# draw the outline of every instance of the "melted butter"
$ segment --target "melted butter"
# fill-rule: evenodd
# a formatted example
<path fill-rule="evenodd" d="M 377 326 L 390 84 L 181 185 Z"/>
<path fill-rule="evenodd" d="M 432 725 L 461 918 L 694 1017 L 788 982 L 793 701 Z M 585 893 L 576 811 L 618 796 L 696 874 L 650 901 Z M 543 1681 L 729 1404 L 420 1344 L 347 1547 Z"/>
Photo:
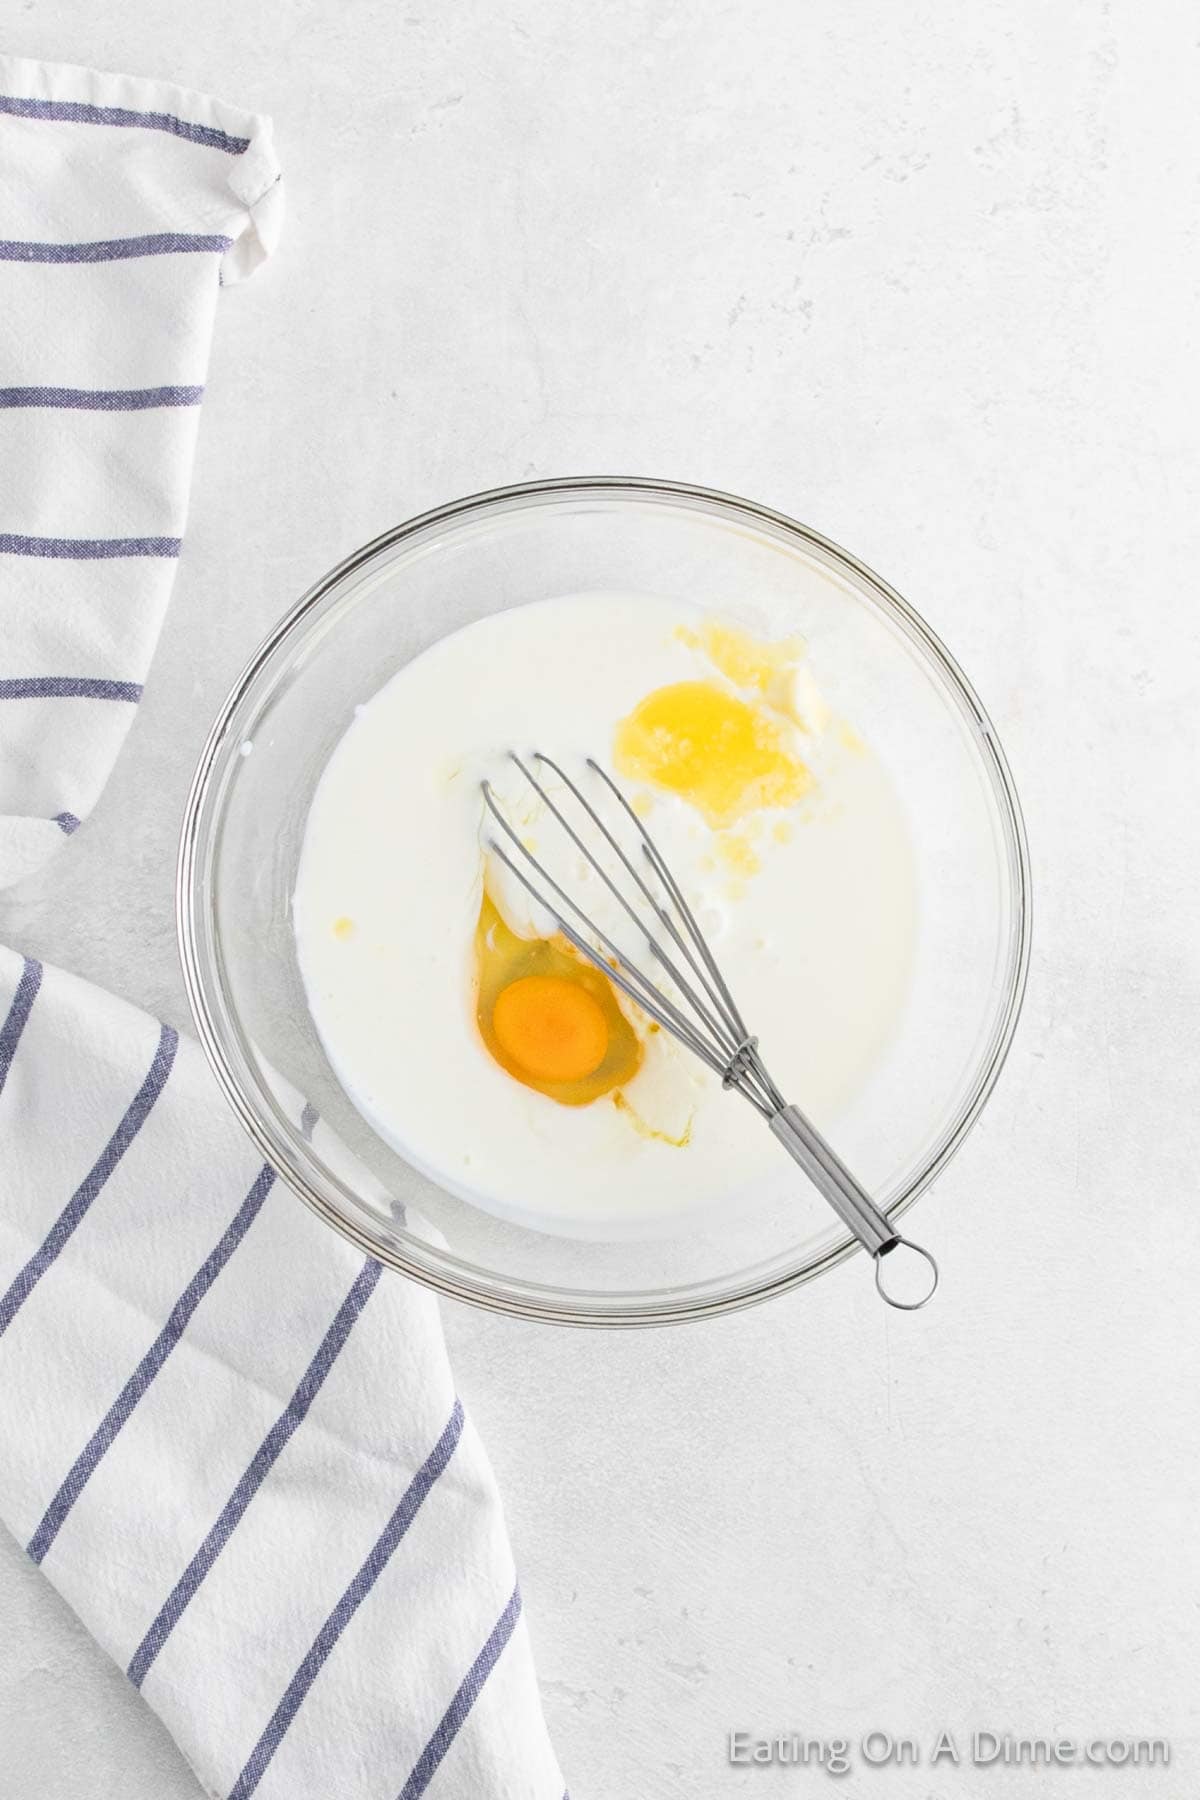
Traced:
<path fill-rule="evenodd" d="M 677 627 L 676 636 L 681 642 L 704 655 L 708 661 L 739 689 L 756 691 L 768 698 L 786 682 L 804 655 L 805 647 L 802 637 L 791 637 L 773 642 L 756 639 L 735 627 L 707 619 L 698 631 L 686 626 Z"/>
<path fill-rule="evenodd" d="M 747 835 L 734 832 L 725 832 L 718 835 L 715 841 L 718 859 L 732 873 L 746 876 L 758 873 L 762 865 L 759 857 Z"/>
<path fill-rule="evenodd" d="M 812 786 L 811 773 L 790 749 L 790 733 L 762 700 L 748 701 L 711 681 L 684 681 L 660 688 L 645 697 L 616 728 L 613 759 L 620 774 L 671 791 L 697 808 L 710 825 L 720 830 L 763 808 L 787 808 L 797 803 Z"/>

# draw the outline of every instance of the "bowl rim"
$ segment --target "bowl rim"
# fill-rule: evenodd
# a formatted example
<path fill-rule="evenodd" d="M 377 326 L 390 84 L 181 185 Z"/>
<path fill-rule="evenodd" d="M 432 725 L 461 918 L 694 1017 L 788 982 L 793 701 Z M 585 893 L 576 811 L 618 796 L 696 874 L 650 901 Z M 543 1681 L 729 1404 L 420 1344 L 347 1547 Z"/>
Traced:
<path fill-rule="evenodd" d="M 225 1046 L 199 942 L 197 875 L 204 851 L 218 835 L 219 808 L 206 839 L 201 832 L 215 770 L 232 721 L 258 676 L 310 613 L 346 578 L 418 533 L 509 502 L 612 493 L 709 505 L 781 531 L 854 572 L 913 646 L 934 664 L 966 718 L 996 801 L 1013 884 L 1013 918 L 1006 962 L 1004 1002 L 984 1057 L 948 1128 L 886 1211 L 891 1221 L 902 1217 L 960 1150 L 995 1087 L 1013 1041 L 1027 987 L 1032 934 L 1032 878 L 1026 828 L 1012 773 L 995 728 L 973 686 L 945 644 L 910 603 L 862 560 L 825 535 L 775 509 L 717 489 L 680 481 L 609 475 L 547 478 L 484 490 L 427 510 L 385 531 L 345 557 L 309 588 L 264 637 L 231 686 L 202 748 L 184 807 L 176 870 L 175 906 L 177 934 L 185 990 L 201 1045 L 222 1093 L 268 1165 L 321 1219 L 366 1254 L 440 1294 L 486 1310 L 538 1322 L 609 1328 L 633 1328 L 721 1316 L 789 1292 L 837 1266 L 860 1248 L 850 1235 L 768 1280 L 744 1280 L 723 1293 L 667 1298 L 669 1290 L 653 1290 L 653 1303 L 625 1295 L 598 1308 L 584 1306 L 585 1290 L 562 1290 L 564 1298 L 547 1299 L 552 1290 L 500 1275 L 506 1291 L 419 1263 L 339 1210 L 286 1156 L 245 1090 Z"/>

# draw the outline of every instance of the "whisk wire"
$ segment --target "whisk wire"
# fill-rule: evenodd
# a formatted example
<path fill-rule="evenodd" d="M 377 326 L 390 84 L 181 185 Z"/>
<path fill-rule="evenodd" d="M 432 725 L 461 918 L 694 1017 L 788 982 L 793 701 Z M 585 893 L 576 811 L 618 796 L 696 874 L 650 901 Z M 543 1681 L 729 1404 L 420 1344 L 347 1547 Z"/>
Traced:
<path fill-rule="evenodd" d="M 659 946 L 642 921 L 629 906 L 596 860 L 574 832 L 569 833 L 589 862 L 601 875 L 639 929 L 645 933 L 652 950 L 669 970 L 681 992 L 719 1041 L 726 1035 L 731 1053 L 745 1036 L 745 1028 L 729 1001 L 727 989 L 724 996 L 712 983 L 694 949 L 684 938 L 667 910 L 654 895 L 617 839 L 577 785 L 552 759 L 537 752 L 535 757 L 556 773 L 597 828 L 633 881 L 658 920 L 668 932 L 720 1016 L 716 1017 L 703 1007 L 663 957 Z M 647 835 L 632 810 L 628 809 L 645 840 Z M 561 823 L 561 813 L 548 802 Z"/>
<path fill-rule="evenodd" d="M 750 1036 L 695 919 L 647 829 L 602 769 L 590 763 L 636 826 L 650 864 L 678 911 L 696 949 L 687 943 L 668 912 L 655 897 L 617 839 L 574 781 L 550 758 L 537 751 L 533 756 L 558 776 L 614 852 L 658 921 L 668 932 L 717 1012 L 707 1006 L 544 786 L 515 751 L 509 757 L 586 862 L 596 872 L 709 1034 L 709 1038 L 603 931 L 522 840 L 500 808 L 489 782 L 481 786 L 490 814 L 527 864 L 609 954 L 605 959 L 527 877 L 523 869 L 493 840 L 492 848 L 527 891 L 548 911 L 570 942 L 662 1026 L 675 1035 L 721 1077 L 723 1084 L 736 1090 L 768 1120 L 784 1103 L 757 1054 L 757 1041 Z"/>
<path fill-rule="evenodd" d="M 643 849 L 681 917 L 720 994 L 739 1040 L 744 1040 L 748 1034 L 745 1023 L 704 936 L 676 881 L 647 828 L 623 793 L 599 763 L 588 757 L 587 764 L 600 778 L 627 815 L 642 839 Z"/>
<path fill-rule="evenodd" d="M 715 1032 L 725 1061 L 722 1071 L 723 1083 L 751 1099 L 768 1118 L 785 1103 L 757 1054 L 757 1038 L 751 1035 L 694 915 L 648 829 L 614 781 L 594 759 L 587 758 L 587 766 L 598 775 L 639 834 L 645 856 L 681 918 L 696 952 L 685 943 L 665 907 L 652 900 L 656 913 L 665 921 L 706 993 L 722 1015 L 726 1030 Z M 595 818 L 644 892 L 645 887 L 627 857 L 574 784 L 567 781 L 591 817 Z M 695 996 L 687 995 L 695 1007 Z"/>
<path fill-rule="evenodd" d="M 490 812 L 530 866 L 605 947 L 613 961 L 607 960 L 574 929 L 558 908 L 544 896 L 498 842 L 492 840 L 492 850 L 530 894 L 554 919 L 557 926 L 578 950 L 659 1023 L 671 1031 L 718 1073 L 723 1075 L 726 1066 L 697 1031 L 690 1019 L 634 964 L 628 962 L 618 946 L 589 917 L 524 844 L 497 807 L 489 784 L 484 783 L 484 796 Z"/>

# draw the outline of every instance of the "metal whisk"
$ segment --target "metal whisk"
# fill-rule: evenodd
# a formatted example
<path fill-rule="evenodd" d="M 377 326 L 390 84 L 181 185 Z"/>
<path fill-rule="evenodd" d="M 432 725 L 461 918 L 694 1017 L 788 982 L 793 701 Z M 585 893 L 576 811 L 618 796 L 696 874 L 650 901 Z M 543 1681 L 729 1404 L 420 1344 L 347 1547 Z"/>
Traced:
<path fill-rule="evenodd" d="M 939 1282 L 938 1268 L 932 1253 L 902 1237 L 798 1106 L 787 1103 L 772 1079 L 690 907 L 649 832 L 613 779 L 590 757 L 586 765 L 636 830 L 649 874 L 662 891 L 656 893 L 579 785 L 550 757 L 535 751 L 528 760 L 555 774 L 580 809 L 580 826 L 601 836 L 637 892 L 634 900 L 612 876 L 524 759 L 512 752 L 511 760 L 633 924 L 682 1001 L 680 1005 L 622 952 L 532 853 L 503 812 L 490 782 L 481 783 L 485 803 L 505 841 L 492 837 L 489 847 L 552 919 L 569 942 L 647 1014 L 721 1077 L 723 1086 L 741 1094 L 770 1125 L 771 1130 L 874 1260 L 878 1292 L 892 1307 L 915 1311 L 931 1298 Z M 902 1244 L 925 1260 L 932 1280 L 918 1300 L 903 1300 L 886 1291 L 882 1276 L 884 1260 Z"/>

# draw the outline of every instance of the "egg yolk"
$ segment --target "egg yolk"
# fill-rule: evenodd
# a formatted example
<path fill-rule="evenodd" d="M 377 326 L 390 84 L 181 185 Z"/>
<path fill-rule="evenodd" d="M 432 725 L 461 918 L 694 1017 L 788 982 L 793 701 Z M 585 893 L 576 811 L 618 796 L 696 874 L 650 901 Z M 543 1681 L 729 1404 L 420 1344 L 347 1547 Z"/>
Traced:
<path fill-rule="evenodd" d="M 724 828 L 762 808 L 792 806 L 807 792 L 813 780 L 806 766 L 792 754 L 784 730 L 765 705 L 748 702 L 711 681 L 691 680 L 662 687 L 647 695 L 617 727 L 613 755 L 618 773 L 670 790 L 696 807 L 714 828 Z"/>
<path fill-rule="evenodd" d="M 476 1019 L 483 1043 L 494 1060 L 513 1078 L 563 1104 L 584 1105 L 619 1088 L 636 1074 L 642 1060 L 642 1044 L 619 1004 L 615 988 L 599 970 L 561 939 L 522 938 L 510 929 L 485 888 L 475 935 Z"/>
<path fill-rule="evenodd" d="M 548 1082 L 576 1082 L 594 1073 L 604 1059 L 608 1044 L 608 1028 L 601 1006 L 578 982 L 553 975 L 529 975 L 512 982 L 500 992 L 493 1009 L 492 1022 L 495 1036 L 508 1057 L 530 1075 Z"/>

